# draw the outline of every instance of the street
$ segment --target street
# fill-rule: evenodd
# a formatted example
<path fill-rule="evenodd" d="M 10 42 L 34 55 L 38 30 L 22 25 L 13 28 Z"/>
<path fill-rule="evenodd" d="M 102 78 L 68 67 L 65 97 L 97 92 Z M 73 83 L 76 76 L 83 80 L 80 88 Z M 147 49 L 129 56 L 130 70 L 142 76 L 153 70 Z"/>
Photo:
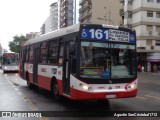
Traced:
<path fill-rule="evenodd" d="M 62 113 L 71 111 L 72 115 L 77 114 L 79 110 L 80 111 L 78 116 L 80 116 L 82 111 L 86 111 L 89 115 L 91 113 L 90 111 L 124 111 L 160 111 L 160 93 L 159 95 L 160 87 L 160 74 L 155 74 L 148 72 L 138 73 L 139 84 L 138 85 L 138 93 L 137 97 L 133 98 L 115 99 L 111 99 L 107 101 L 103 102 L 98 101 L 75 101 L 64 98 L 63 100 L 59 101 L 54 100 L 51 96 L 50 92 L 46 91 L 42 89 L 34 88 L 31 89 L 27 87 L 26 81 L 22 80 L 19 76 L 18 73 L 8 73 L 4 74 L 1 70 L 0 73 L 0 111 L 49 111 L 53 112 L 54 111 L 58 111 Z M 96 120 L 109 119 L 113 120 L 117 118 L 115 117 L 93 117 L 93 118 L 85 116 L 81 117 L 66 117 L 62 115 L 61 113 L 62 117 L 54 116 L 50 117 L 34 118 L 31 119 L 42 120 L 63 119 L 74 119 L 72 120 L 79 119 L 87 119 L 85 120 L 91 119 Z M 142 120 L 151 119 L 160 120 L 160 118 L 156 117 L 152 118 L 146 117 L 136 118 L 138 117 L 132 117 L 128 119 L 132 119 L 130 120 L 144 119 Z M 127 119 L 129 118 L 125 117 L 121 119 Z M 14 119 L 17 120 L 17 118 Z M 2 119 L 1 117 L 0 120 Z"/>

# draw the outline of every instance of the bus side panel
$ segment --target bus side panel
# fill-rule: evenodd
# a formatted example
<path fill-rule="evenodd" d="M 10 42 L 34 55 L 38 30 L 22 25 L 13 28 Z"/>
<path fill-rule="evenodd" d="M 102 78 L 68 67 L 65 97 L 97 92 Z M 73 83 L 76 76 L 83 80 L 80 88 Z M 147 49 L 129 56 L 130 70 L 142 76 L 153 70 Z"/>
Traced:
<path fill-rule="evenodd" d="M 31 73 L 29 73 L 29 80 L 32 84 L 33 82 L 33 74 Z"/>
<path fill-rule="evenodd" d="M 55 77 L 58 83 L 60 93 L 62 93 L 62 67 L 55 66 L 45 65 L 38 65 L 38 86 L 40 86 L 40 87 L 45 89 L 51 91 L 51 86 L 52 78 Z"/>
<path fill-rule="evenodd" d="M 51 86 L 51 78 L 50 77 L 46 77 L 44 76 L 38 75 L 38 86 L 47 90 L 51 91 L 50 84 Z"/>
<path fill-rule="evenodd" d="M 38 76 L 38 86 L 45 89 L 49 91 L 51 91 L 51 78 L 39 75 Z M 62 95 L 62 80 L 59 80 L 57 79 L 59 90 L 59 94 Z"/>

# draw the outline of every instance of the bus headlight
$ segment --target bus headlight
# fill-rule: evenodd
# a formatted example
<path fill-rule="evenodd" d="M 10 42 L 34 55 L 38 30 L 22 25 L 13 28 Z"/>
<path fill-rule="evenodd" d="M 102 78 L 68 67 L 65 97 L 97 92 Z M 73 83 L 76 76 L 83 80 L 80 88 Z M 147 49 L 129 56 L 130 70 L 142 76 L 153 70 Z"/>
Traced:
<path fill-rule="evenodd" d="M 137 88 L 137 80 L 131 83 L 126 85 L 126 90 L 128 90 L 129 91 L 134 89 Z"/>
<path fill-rule="evenodd" d="M 87 85 L 83 85 L 83 89 L 86 90 L 88 89 L 88 86 Z"/>
<path fill-rule="evenodd" d="M 4 68 L 5 69 L 7 69 L 6 65 Z"/>
<path fill-rule="evenodd" d="M 79 86 L 80 86 L 86 91 L 90 91 L 91 92 L 92 91 L 92 87 L 88 85 L 80 83 Z"/>

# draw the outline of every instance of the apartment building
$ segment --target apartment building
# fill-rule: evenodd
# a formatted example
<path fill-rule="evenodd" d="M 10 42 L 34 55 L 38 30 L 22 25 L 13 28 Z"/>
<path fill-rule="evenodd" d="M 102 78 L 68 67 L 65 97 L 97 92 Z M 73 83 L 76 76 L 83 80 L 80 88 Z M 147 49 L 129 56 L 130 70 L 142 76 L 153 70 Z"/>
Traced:
<path fill-rule="evenodd" d="M 1 57 L 4 52 L 4 48 L 1 46 L 1 42 L 0 44 L 0 55 Z"/>
<path fill-rule="evenodd" d="M 36 37 L 39 36 L 40 33 L 38 32 L 29 32 L 31 33 L 27 33 L 26 36 L 26 37 L 28 40 Z"/>
<path fill-rule="evenodd" d="M 124 5 L 120 3 L 119 0 L 80 0 L 79 5 L 81 6 L 79 10 L 79 19 L 80 23 L 94 23 L 115 25 L 119 25 L 118 26 L 122 24 L 122 17 L 120 15 L 120 10 L 123 6 Z"/>
<path fill-rule="evenodd" d="M 51 21 L 50 16 L 48 17 L 47 18 L 43 24 L 42 25 L 40 29 L 40 35 L 47 34 L 45 33 L 51 32 L 51 28 L 50 30 L 51 26 Z"/>
<path fill-rule="evenodd" d="M 137 42 L 138 60 L 139 64 L 141 64 L 146 67 L 145 68 L 146 71 L 153 71 L 153 67 L 155 64 L 159 66 L 160 66 L 160 0 L 120 0 L 124 5 L 124 15 L 123 13 L 124 19 L 124 26 L 126 27 L 130 27 L 136 30 L 137 38 Z"/>
<path fill-rule="evenodd" d="M 59 3 L 55 2 L 51 4 L 50 7 L 50 31 L 53 31 L 58 29 L 58 4 Z"/>
<path fill-rule="evenodd" d="M 74 4 L 74 0 L 60 0 L 59 4 L 60 2 L 60 28 L 63 28 L 68 26 L 73 25 L 73 18 L 74 20 L 73 16 L 74 6 L 73 8 Z"/>

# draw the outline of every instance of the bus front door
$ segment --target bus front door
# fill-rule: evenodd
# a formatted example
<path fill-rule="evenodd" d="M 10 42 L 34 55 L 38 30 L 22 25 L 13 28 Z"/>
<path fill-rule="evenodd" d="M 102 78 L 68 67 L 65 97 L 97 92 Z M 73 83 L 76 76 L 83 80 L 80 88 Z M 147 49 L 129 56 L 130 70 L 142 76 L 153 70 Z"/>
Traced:
<path fill-rule="evenodd" d="M 69 52 L 69 42 L 65 42 L 64 47 L 64 52 L 63 57 L 64 55 L 63 68 L 63 76 L 62 80 L 63 78 L 62 82 L 63 92 L 64 94 L 68 94 L 69 96 L 70 92 L 70 68 L 68 67 L 70 67 Z"/>
<path fill-rule="evenodd" d="M 33 63 L 33 82 L 34 84 L 38 84 L 38 68 L 39 56 L 40 52 L 39 47 L 35 47 L 34 49 L 33 58 L 34 56 Z"/>

